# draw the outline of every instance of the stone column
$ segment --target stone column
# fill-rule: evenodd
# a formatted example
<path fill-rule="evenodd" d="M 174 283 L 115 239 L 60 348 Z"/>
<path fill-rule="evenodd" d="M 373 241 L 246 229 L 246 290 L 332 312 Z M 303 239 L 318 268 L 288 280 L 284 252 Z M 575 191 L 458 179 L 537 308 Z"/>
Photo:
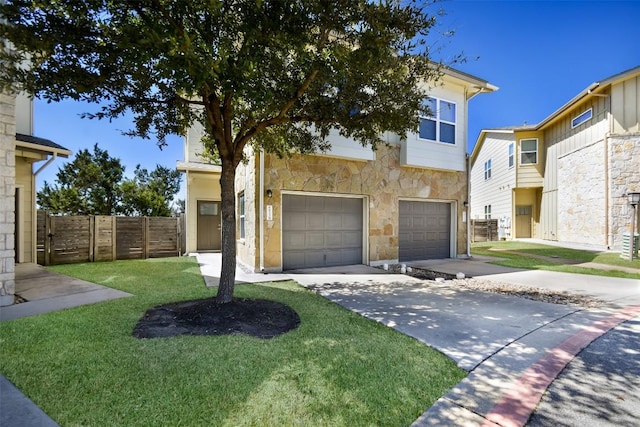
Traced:
<path fill-rule="evenodd" d="M 15 96 L 0 93 L 0 100 L 0 306 L 10 305 L 14 303 L 15 285 L 15 253 L 14 238 L 15 214 Z"/>

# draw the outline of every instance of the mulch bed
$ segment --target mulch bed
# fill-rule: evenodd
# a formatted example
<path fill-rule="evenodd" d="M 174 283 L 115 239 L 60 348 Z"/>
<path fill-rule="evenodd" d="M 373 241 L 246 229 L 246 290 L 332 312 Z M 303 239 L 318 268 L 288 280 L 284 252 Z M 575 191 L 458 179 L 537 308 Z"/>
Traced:
<path fill-rule="evenodd" d="M 300 319 L 297 313 L 286 305 L 274 301 L 255 299 L 233 299 L 230 303 L 218 304 L 213 297 L 212 298 L 171 303 L 162 305 L 149 309 L 134 328 L 133 336 L 137 338 L 153 338 L 170 337 L 180 335 L 217 335 L 244 334 L 265 339 L 273 338 L 296 328 L 300 323 Z"/>

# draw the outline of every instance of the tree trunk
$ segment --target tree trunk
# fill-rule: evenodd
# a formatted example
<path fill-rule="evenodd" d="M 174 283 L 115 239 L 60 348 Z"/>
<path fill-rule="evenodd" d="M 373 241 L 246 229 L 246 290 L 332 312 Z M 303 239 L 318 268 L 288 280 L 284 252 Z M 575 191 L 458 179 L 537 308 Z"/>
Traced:
<path fill-rule="evenodd" d="M 218 290 L 216 297 L 216 302 L 222 304 L 231 302 L 235 283 L 236 261 L 236 224 L 235 201 L 235 183 L 236 165 L 231 161 L 222 159 L 222 169 L 220 181 L 221 191 L 221 213 L 222 219 L 221 223 L 222 231 L 222 266 Z"/>

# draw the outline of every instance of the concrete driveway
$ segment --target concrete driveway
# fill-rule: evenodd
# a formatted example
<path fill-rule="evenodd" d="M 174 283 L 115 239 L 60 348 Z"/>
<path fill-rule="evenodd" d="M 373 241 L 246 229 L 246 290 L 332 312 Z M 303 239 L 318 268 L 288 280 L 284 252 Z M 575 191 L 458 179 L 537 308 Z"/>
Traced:
<path fill-rule="evenodd" d="M 512 296 L 473 291 L 455 286 L 451 280 L 440 283 L 419 280 L 408 276 L 383 274 L 367 274 L 360 269 L 358 274 L 331 274 L 330 270 L 291 274 L 292 279 L 347 308 L 413 337 L 439 350 L 453 360 L 470 374 L 416 421 L 414 426 L 520 426 L 525 425 L 549 386 L 567 365 L 596 339 L 634 319 L 640 320 L 640 281 L 541 271 L 507 271 L 499 266 L 493 273 L 491 265 L 477 261 L 439 261 L 438 270 L 452 273 L 459 271 L 488 280 L 542 287 L 594 296 L 606 301 L 600 308 L 590 309 L 532 301 Z M 577 403 L 567 396 L 561 403 L 554 399 L 552 404 L 565 406 L 567 415 Z M 640 395 L 640 384 L 635 383 L 628 393 Z M 640 355 L 640 343 L 625 351 Z M 609 401 L 617 399 L 614 392 L 607 394 L 604 386 L 605 395 L 610 396 Z M 544 416 L 547 406 L 541 406 L 539 417 Z"/>

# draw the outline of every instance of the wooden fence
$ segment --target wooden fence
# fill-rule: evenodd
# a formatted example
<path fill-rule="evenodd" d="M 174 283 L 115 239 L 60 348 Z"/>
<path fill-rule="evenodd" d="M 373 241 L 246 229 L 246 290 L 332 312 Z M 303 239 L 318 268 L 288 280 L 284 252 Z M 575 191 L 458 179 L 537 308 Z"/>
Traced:
<path fill-rule="evenodd" d="M 498 225 L 498 219 L 471 219 L 471 242 L 478 242 L 495 241 L 499 240 Z"/>
<path fill-rule="evenodd" d="M 54 216 L 38 210 L 37 233 L 37 263 L 43 265 L 51 265 L 72 263 L 167 257 L 182 255 L 184 248 L 184 217 L 126 217 L 104 216 Z"/>

